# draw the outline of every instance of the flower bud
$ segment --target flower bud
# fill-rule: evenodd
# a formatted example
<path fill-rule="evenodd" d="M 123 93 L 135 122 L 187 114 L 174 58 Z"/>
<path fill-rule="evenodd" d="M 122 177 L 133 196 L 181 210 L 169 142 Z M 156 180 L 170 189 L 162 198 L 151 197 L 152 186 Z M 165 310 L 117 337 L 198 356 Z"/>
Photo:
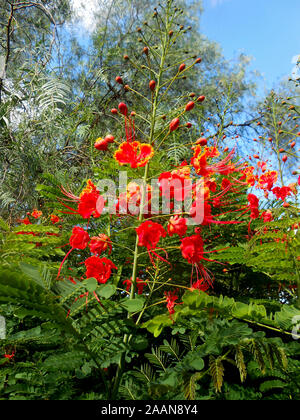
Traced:
<path fill-rule="evenodd" d="M 185 70 L 186 68 L 186 67 L 185 63 L 182 63 L 179 68 L 179 73 Z"/>
<path fill-rule="evenodd" d="M 170 132 L 176 131 L 178 128 L 180 124 L 180 119 L 178 118 L 176 118 L 172 120 L 170 124 Z"/>
<path fill-rule="evenodd" d="M 193 101 L 191 101 L 186 105 L 185 110 L 186 112 L 187 110 L 187 112 L 192 110 L 194 108 L 195 104 Z"/>
<path fill-rule="evenodd" d="M 198 58 L 198 60 L 197 58 L 195 63 L 198 64 L 202 62 L 202 58 Z"/>
<path fill-rule="evenodd" d="M 111 113 L 115 115 L 116 114 L 118 114 L 118 110 L 114 108 L 112 110 L 111 108 Z"/>
<path fill-rule="evenodd" d="M 123 81 L 121 77 L 119 76 L 117 76 L 115 80 L 118 84 L 123 84 Z"/>
<path fill-rule="evenodd" d="M 197 100 L 197 102 L 204 102 L 205 98 L 206 99 L 204 95 L 200 96 Z"/>
<path fill-rule="evenodd" d="M 197 145 L 206 146 L 207 144 L 207 139 L 205 138 L 199 138 L 196 142 Z"/>
<path fill-rule="evenodd" d="M 151 80 L 149 84 L 149 87 L 151 91 L 154 91 L 156 87 L 156 82 L 153 80 Z"/>
<path fill-rule="evenodd" d="M 288 156 L 286 155 L 284 155 L 282 159 L 282 160 L 284 163 L 288 160 Z"/>
<path fill-rule="evenodd" d="M 108 143 L 109 143 L 106 139 L 98 138 L 95 143 L 94 146 L 97 150 L 102 151 L 107 151 L 108 149 Z"/>
<path fill-rule="evenodd" d="M 115 139 L 115 137 L 111 135 L 107 135 L 104 140 L 108 143 L 113 143 Z"/>
<path fill-rule="evenodd" d="M 124 103 L 120 103 L 119 106 L 119 110 L 121 113 L 122 114 L 125 116 L 127 116 L 128 112 L 128 109 L 126 104 Z"/>
<path fill-rule="evenodd" d="M 144 54 L 148 56 L 149 52 L 149 48 L 148 47 L 144 47 L 143 52 Z"/>

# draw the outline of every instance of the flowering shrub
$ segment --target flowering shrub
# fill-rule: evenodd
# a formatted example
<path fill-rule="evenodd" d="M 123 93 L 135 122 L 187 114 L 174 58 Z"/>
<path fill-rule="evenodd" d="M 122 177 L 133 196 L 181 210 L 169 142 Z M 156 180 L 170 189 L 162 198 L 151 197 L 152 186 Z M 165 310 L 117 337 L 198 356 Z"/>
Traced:
<path fill-rule="evenodd" d="M 224 362 L 231 361 L 238 369 L 242 383 L 246 380 L 247 373 L 245 352 L 251 355 L 264 373 L 276 355 L 280 368 L 287 369 L 285 353 L 280 342 L 269 341 L 264 335 L 251 330 L 251 322 L 281 332 L 283 323 L 289 316 L 275 305 L 267 310 L 264 305 L 253 305 L 242 296 L 241 302 L 219 296 L 226 281 L 226 275 L 239 264 L 261 271 L 267 284 L 267 277 L 286 282 L 291 288 L 292 303 L 296 302 L 295 290 L 299 281 L 298 240 L 293 229 L 299 221 L 297 195 L 299 180 L 287 186 L 282 184 L 282 173 L 271 169 L 265 161 L 259 159 L 256 165 L 238 154 L 238 144 L 230 150 L 218 136 L 199 137 L 195 116 L 205 107 L 206 96 L 181 98 L 174 107 L 168 109 L 164 99 L 167 91 L 202 62 L 197 56 L 171 66 L 167 64 L 176 40 L 185 33 L 172 27 L 173 21 L 178 18 L 178 11 L 169 1 L 163 15 L 165 31 L 159 51 L 155 50 L 149 38 L 145 38 L 145 63 L 141 69 L 147 88 L 147 96 L 124 84 L 122 76 L 116 75 L 116 82 L 130 94 L 131 105 L 124 102 L 114 104 L 111 114 L 123 126 L 123 133 L 113 133 L 93 141 L 95 157 L 116 170 L 128 169 L 130 181 L 120 186 L 115 197 L 112 190 L 104 191 L 99 174 L 92 180 L 79 180 L 87 184 L 76 196 L 65 184 L 56 189 L 56 203 L 51 197 L 55 212 L 46 218 L 46 212 L 35 209 L 16 225 L 7 242 L 17 240 L 13 235 L 22 236 L 29 265 L 20 263 L 25 280 L 17 274 L 15 284 L 8 269 L 3 276 L 3 296 L 14 302 L 10 288 L 30 290 L 32 301 L 23 294 L 24 316 L 39 316 L 47 322 L 41 326 L 44 335 L 56 324 L 77 347 L 67 353 L 74 364 L 78 378 L 88 377 L 94 369 L 101 377 L 100 398 L 121 398 L 129 388 L 138 395 L 138 389 L 132 380 L 137 377 L 143 398 L 194 398 L 204 392 L 206 377 L 211 376 L 215 394 L 221 393 L 224 380 Z M 153 341 L 151 351 L 141 356 L 160 369 L 156 378 L 151 369 L 144 364 L 139 371 L 132 367 L 135 358 L 148 347 L 153 335 L 157 339 L 168 329 L 181 338 L 183 345 L 190 341 L 183 357 L 173 336 L 158 348 Z M 184 141 L 186 136 L 191 139 L 186 157 L 174 165 L 167 157 L 167 145 L 172 135 Z M 296 271 L 283 280 L 281 272 L 275 272 L 266 254 L 279 239 L 283 246 L 278 247 L 284 270 Z M 145 114 L 140 116 L 134 108 L 134 94 L 145 99 Z M 18 342 L 16 338 L 14 351 L 4 354 L 5 362 L 12 363 L 18 356 Z M 62 344 L 55 329 L 53 333 L 59 345 L 53 362 L 62 356 Z M 266 208 L 269 195 L 276 201 L 271 209 Z M 167 368 L 166 357 L 170 357 L 174 372 Z M 48 367 L 52 360 L 48 358 L 38 361 Z M 289 313 L 295 315 L 300 312 L 291 305 Z M 135 66 L 134 60 L 126 55 L 126 62 Z M 196 382 L 202 383 L 196 395 Z M 239 243 L 235 234 L 247 244 Z M 29 278 L 33 279 L 33 285 L 28 286 Z M 44 264 L 44 272 L 37 267 Z"/>

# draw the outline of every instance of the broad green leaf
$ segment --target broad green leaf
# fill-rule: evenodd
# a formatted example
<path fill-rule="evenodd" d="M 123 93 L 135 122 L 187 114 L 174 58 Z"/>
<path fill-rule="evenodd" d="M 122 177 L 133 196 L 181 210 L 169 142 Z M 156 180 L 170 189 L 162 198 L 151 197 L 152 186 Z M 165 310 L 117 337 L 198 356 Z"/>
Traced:
<path fill-rule="evenodd" d="M 142 310 L 144 305 L 144 298 L 138 298 L 136 299 L 128 300 L 122 303 L 122 306 L 129 312 L 138 312 Z"/>
<path fill-rule="evenodd" d="M 116 286 L 115 285 L 107 284 L 105 285 L 100 286 L 96 293 L 100 294 L 98 295 L 106 299 L 108 299 L 115 294 L 116 290 Z"/>

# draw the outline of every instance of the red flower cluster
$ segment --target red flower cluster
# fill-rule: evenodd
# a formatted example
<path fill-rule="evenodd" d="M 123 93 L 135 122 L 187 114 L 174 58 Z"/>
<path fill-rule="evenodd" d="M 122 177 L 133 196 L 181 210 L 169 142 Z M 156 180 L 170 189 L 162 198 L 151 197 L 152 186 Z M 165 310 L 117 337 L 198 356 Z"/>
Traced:
<path fill-rule="evenodd" d="M 89 235 L 83 228 L 79 227 L 74 227 L 69 242 L 71 246 L 72 249 L 76 249 L 83 250 L 87 247 L 90 240 L 90 236 Z"/>
<path fill-rule="evenodd" d="M 128 116 L 128 109 L 126 104 L 120 102 L 119 107 L 120 112 L 124 115 L 125 119 L 125 124 L 126 142 L 121 143 L 118 149 L 114 154 L 114 158 L 121 166 L 126 165 L 130 165 L 132 168 L 145 167 L 149 161 L 154 155 L 154 151 L 153 147 L 149 144 L 145 143 L 141 143 L 135 139 L 135 129 L 134 120 L 131 120 Z"/>
<path fill-rule="evenodd" d="M 100 258 L 96 256 L 92 256 L 85 261 L 86 271 L 86 277 L 89 278 L 95 278 L 100 284 L 104 284 L 108 281 L 111 276 L 112 269 L 117 269 L 117 268 L 112 261 L 107 258 Z"/>
<path fill-rule="evenodd" d="M 110 239 L 107 235 L 103 234 L 101 234 L 97 237 L 92 237 L 89 247 L 92 254 L 99 256 L 108 249 L 109 249 L 109 255 L 111 254 L 112 250 L 112 244 Z"/>
<path fill-rule="evenodd" d="M 285 201 L 287 197 L 291 195 L 292 191 L 290 187 L 283 186 L 283 187 L 279 188 L 281 187 L 272 188 L 274 189 L 272 191 L 275 196 L 276 194 L 276 198 Z"/>
<path fill-rule="evenodd" d="M 166 172 L 161 174 L 159 178 L 159 182 L 161 194 L 166 197 L 180 202 L 186 199 L 192 191 L 192 182 L 190 176 L 190 169 L 186 162 L 182 162 L 184 163 L 177 169 L 171 172 Z"/>
<path fill-rule="evenodd" d="M 174 291 L 164 292 L 167 304 L 167 308 L 169 312 L 171 318 L 172 320 L 172 316 L 175 312 L 175 306 L 179 304 L 175 301 L 178 300 L 179 296 L 178 298 L 177 292 L 175 289 Z"/>
<path fill-rule="evenodd" d="M 64 204 L 62 204 L 72 212 L 65 212 L 68 214 L 80 214 L 84 219 L 88 219 L 92 216 L 95 218 L 99 218 L 103 211 L 105 203 L 104 198 L 100 194 L 99 190 L 97 188 L 92 182 L 91 180 L 87 180 L 87 186 L 82 192 L 79 197 L 77 197 L 62 188 L 62 192 L 73 201 L 77 202 L 78 206 L 77 210 L 70 207 Z"/>
<path fill-rule="evenodd" d="M 260 215 L 258 207 L 259 207 L 259 199 L 253 194 L 249 194 L 248 197 L 249 206 L 251 213 L 250 218 L 254 220 L 255 219 L 259 218 Z"/>
<path fill-rule="evenodd" d="M 39 219 L 42 215 L 43 214 L 42 211 L 39 211 L 35 209 L 31 214 L 32 217 L 36 219 Z"/>
<path fill-rule="evenodd" d="M 153 222 L 149 221 L 144 221 L 136 230 L 139 240 L 138 245 L 147 249 L 150 258 L 153 265 L 155 266 L 153 259 L 152 254 L 161 260 L 167 262 L 167 261 L 155 252 L 156 249 L 160 249 L 166 252 L 163 248 L 157 248 L 158 242 L 160 241 L 161 237 L 165 238 L 167 234 L 164 228 L 158 223 Z M 166 255 L 168 257 L 167 252 Z"/>
<path fill-rule="evenodd" d="M 14 351 L 10 354 L 6 353 L 4 354 L 4 358 L 9 359 L 7 360 L 12 360 L 15 356 L 15 352 Z"/>
<path fill-rule="evenodd" d="M 176 215 L 172 217 L 171 217 L 169 221 L 168 228 L 168 235 L 171 237 L 176 234 L 181 237 L 182 237 L 186 234 L 187 230 L 187 223 L 186 219 L 179 216 L 180 215 Z"/>
<path fill-rule="evenodd" d="M 56 224 L 60 222 L 62 220 L 56 215 L 52 214 L 50 217 L 51 221 L 52 224 Z"/>
<path fill-rule="evenodd" d="M 127 192 L 119 194 L 118 201 L 116 207 L 116 213 L 119 215 L 129 215 L 127 214 L 135 215 L 139 215 L 142 196 L 142 191 L 140 185 L 134 182 L 130 182 L 127 187 Z M 147 208 L 147 214 L 150 214 L 151 206 L 151 186 L 147 184 L 147 189 L 146 194 L 144 211 L 145 213 Z"/>
<path fill-rule="evenodd" d="M 143 144 L 137 141 L 132 142 L 125 142 L 120 145 L 118 150 L 115 152 L 114 156 L 117 161 L 121 166 L 129 164 L 131 168 L 144 167 L 154 155 L 154 150 L 152 146 L 148 144 Z"/>

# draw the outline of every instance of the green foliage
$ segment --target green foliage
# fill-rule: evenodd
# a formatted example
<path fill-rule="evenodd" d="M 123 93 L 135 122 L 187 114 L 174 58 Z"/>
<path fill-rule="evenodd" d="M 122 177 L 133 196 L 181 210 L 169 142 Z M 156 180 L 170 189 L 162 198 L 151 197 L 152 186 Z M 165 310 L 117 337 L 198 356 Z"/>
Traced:
<path fill-rule="evenodd" d="M 148 252 L 140 249 L 135 230 L 143 218 L 105 216 L 84 221 L 79 214 L 69 214 L 65 204 L 75 208 L 87 179 L 118 181 L 120 168 L 113 156 L 113 145 L 106 154 L 95 149 L 94 140 L 112 132 L 118 144 L 124 137 L 123 121 L 108 111 L 124 100 L 136 113 L 138 140 L 155 145 L 155 155 L 144 173 L 146 182 L 192 158 L 192 146 L 204 132 L 225 157 L 226 138 L 242 135 L 244 140 L 233 163 L 239 166 L 240 158 L 250 154 L 247 139 L 253 129 L 260 135 L 260 145 L 266 149 L 266 136 L 274 136 L 274 159 L 282 185 L 288 174 L 282 167 L 279 148 L 289 146 L 299 111 L 296 103 L 289 117 L 274 92 L 266 100 L 263 113 L 257 105 L 253 115 L 248 114 L 249 102 L 244 100 L 253 92 L 254 83 L 247 79 L 248 56 L 241 56 L 233 66 L 222 57 L 219 48 L 190 27 L 191 22 L 198 24 L 199 0 L 163 1 L 159 8 L 159 16 L 151 10 L 156 1 L 114 1 L 113 6 L 99 15 L 99 21 L 89 43 L 82 45 L 65 30 L 64 24 L 70 17 L 70 2 L 57 0 L 21 5 L 0 0 L 4 20 L 1 24 L 0 44 L 5 47 L 5 70 L 9 70 L 10 79 L 0 79 L 0 315 L 6 319 L 6 337 L 0 341 L 0 399 L 83 400 L 193 400 L 300 399 L 299 342 L 294 332 L 299 316 L 299 233 L 294 226 L 300 222 L 297 197 L 294 193 L 288 197 L 289 206 L 282 207 L 278 201 L 266 200 L 261 207 L 271 208 L 274 220 L 265 224 L 260 218 L 252 222 L 247 233 L 248 215 L 235 212 L 247 206 L 247 186 L 241 184 L 228 194 L 220 212 L 217 205 L 212 206 L 212 216 L 222 223 L 203 226 L 204 252 L 212 253 L 217 261 L 205 261 L 206 272 L 214 271 L 213 287 L 206 294 L 191 287 L 191 266 L 181 255 L 178 236 L 162 238 L 158 251 L 167 250 L 172 266 L 157 258 L 151 265 Z M 112 259 L 118 268 L 106 284 L 99 284 L 96 278 L 86 278 L 84 262 L 90 249 L 73 249 L 58 276 L 59 265 L 72 245 L 69 240 L 72 228 L 83 223 L 90 236 L 106 233 L 112 241 Z M 172 289 L 178 294 L 174 314 L 167 311 L 165 291 Z M 182 111 L 184 103 L 197 95 L 206 95 L 205 105 L 195 100 L 195 108 L 187 114 Z M 146 283 L 142 294 L 133 286 L 126 290 L 126 280 L 137 281 L 137 275 Z M 181 128 L 168 137 L 169 122 L 179 115 Z M 141 176 L 141 169 L 128 168 L 128 182 Z M 183 62 L 189 67 L 189 78 L 175 69 Z M 42 209 L 44 214 L 36 222 L 30 214 L 34 208 Z M 200 73 L 195 70 L 195 50 L 202 58 Z M 149 92 L 149 78 L 157 80 L 158 92 Z M 62 220 L 56 225 L 49 222 L 51 212 L 60 215 Z M 154 219 L 167 229 L 168 219 L 164 216 Z M 288 154 L 293 168 L 297 155 L 291 150 Z M 121 75 L 127 85 L 119 86 L 114 79 Z M 278 119 L 285 121 L 283 133 L 278 132 Z M 74 197 L 66 202 L 62 187 Z M 22 219 L 26 213 L 33 223 L 26 225 Z M 140 26 L 137 30 L 141 48 L 137 47 L 135 25 Z M 216 174 L 215 181 L 221 184 L 224 177 Z M 235 217 L 240 224 L 225 225 Z M 143 46 L 149 46 L 148 54 L 142 53 Z M 194 234 L 194 227 L 189 227 L 188 234 Z M 56 42 L 58 34 L 66 39 Z"/>

